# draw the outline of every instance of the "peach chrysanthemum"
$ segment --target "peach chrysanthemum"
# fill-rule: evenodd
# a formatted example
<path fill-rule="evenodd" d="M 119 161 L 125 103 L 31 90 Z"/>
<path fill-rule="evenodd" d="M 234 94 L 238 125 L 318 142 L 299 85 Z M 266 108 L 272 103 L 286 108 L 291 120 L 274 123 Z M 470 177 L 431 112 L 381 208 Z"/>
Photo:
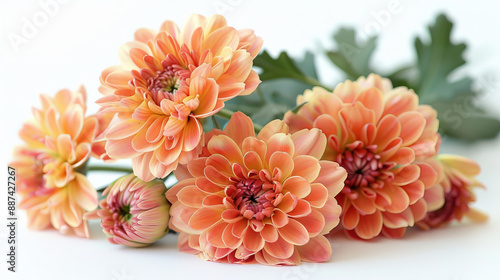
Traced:
<path fill-rule="evenodd" d="M 391 82 L 371 73 L 367 78 L 361 77 L 356 82 L 347 81 L 338 85 L 332 93 L 317 87 L 306 92 L 297 98 L 297 104 L 308 102 L 295 114 L 289 111 L 283 120 L 289 125 L 292 132 L 304 129 L 318 128 L 327 136 L 328 144 L 322 159 L 334 161 L 346 169 L 348 176 L 343 189 L 337 198 L 343 210 L 342 217 L 342 225 L 352 237 L 370 239 L 382 234 L 391 237 L 402 237 L 406 228 L 424 217 L 427 210 L 426 202 L 423 198 L 424 190 L 435 184 L 439 173 L 428 159 L 436 154 L 438 138 L 436 113 L 430 106 L 418 106 L 418 96 L 411 90 L 404 87 L 392 88 Z"/>
<path fill-rule="evenodd" d="M 474 161 L 464 157 L 453 155 L 439 155 L 438 160 L 443 169 L 444 175 L 436 186 L 434 191 L 426 191 L 425 196 L 434 195 L 442 198 L 436 209 L 429 211 L 424 219 L 416 224 L 421 228 L 427 230 L 432 228 L 436 228 L 444 226 L 454 220 L 461 221 L 464 216 L 476 221 L 485 221 L 488 217 L 479 211 L 469 206 L 469 204 L 475 202 L 475 195 L 473 191 L 476 187 L 484 188 L 483 184 L 474 178 L 480 173 L 480 166 Z M 442 194 L 439 196 L 438 193 Z"/>
<path fill-rule="evenodd" d="M 259 263 L 269 265 L 298 265 L 301 261 L 319 262 L 328 260 L 331 254 L 331 245 L 323 235 L 329 232 L 338 224 L 341 210 L 334 197 L 342 188 L 347 174 L 337 163 L 319 160 L 326 146 L 326 138 L 318 129 L 302 130 L 292 134 L 288 134 L 288 126 L 278 119 L 265 126 L 256 137 L 252 121 L 242 113 L 235 113 L 227 125 L 224 131 L 214 130 L 207 135 L 208 142 L 201 157 L 188 163 L 187 168 L 189 172 L 179 178 L 180 182 L 167 192 L 167 198 L 172 204 L 171 211 L 170 228 L 180 232 L 179 245 L 181 251 L 197 254 L 200 258 L 211 261 L 234 263 Z"/>
<path fill-rule="evenodd" d="M 120 50 L 121 65 L 108 68 L 102 72 L 100 92 L 106 95 L 97 102 L 102 105 L 103 113 L 116 113 L 116 117 L 106 135 L 106 151 L 108 156 L 115 159 L 132 159 L 134 173 L 140 178 L 146 181 L 167 176 L 179 163 L 185 164 L 199 155 L 203 141 L 203 132 L 200 120 L 213 115 L 224 107 L 224 102 L 236 96 L 250 94 L 260 83 L 259 77 L 252 68 L 254 58 L 259 52 L 263 41 L 250 30 L 237 30 L 227 25 L 224 17 L 218 15 L 207 18 L 199 15 L 192 15 L 181 30 L 171 21 L 164 22 L 159 31 L 140 29 L 135 33 L 135 41 L 125 44 Z"/>
<path fill-rule="evenodd" d="M 85 117 L 86 108 L 85 103 L 86 94 L 83 87 L 74 92 L 67 90 L 61 90 L 53 97 L 41 94 L 42 109 L 33 108 L 35 120 L 24 125 L 19 134 L 25 145 L 17 148 L 14 153 L 14 160 L 11 164 L 18 172 L 17 193 L 22 197 L 19 207 L 27 210 L 29 226 L 35 229 L 43 229 L 52 227 L 63 233 L 72 232 L 82 237 L 89 237 L 87 225 L 82 219 L 83 213 L 97 208 L 97 193 L 83 174 L 79 173 L 84 168 L 89 157 L 97 123 L 95 117 Z"/>
<path fill-rule="evenodd" d="M 166 188 L 162 180 L 155 180 L 148 182 L 142 181 L 133 174 L 129 174 L 118 179 L 107 187 L 103 193 L 104 198 L 99 203 L 100 209 L 86 214 L 84 219 L 102 219 L 101 226 L 108 237 L 109 242 L 115 244 L 121 244 L 133 247 L 142 247 L 147 246 L 164 236 L 168 230 L 169 212 L 169 205 L 165 197 Z"/>

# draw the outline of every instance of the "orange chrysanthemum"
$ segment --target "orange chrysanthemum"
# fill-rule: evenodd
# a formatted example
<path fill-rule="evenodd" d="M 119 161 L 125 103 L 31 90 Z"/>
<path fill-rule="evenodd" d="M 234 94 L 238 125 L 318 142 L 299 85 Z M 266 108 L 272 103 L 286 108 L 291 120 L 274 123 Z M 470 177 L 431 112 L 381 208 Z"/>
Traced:
<path fill-rule="evenodd" d="M 86 108 L 85 103 L 85 90 L 81 88 L 77 91 L 61 90 L 53 98 L 45 95 L 41 95 L 42 109 L 32 109 L 36 120 L 25 124 L 19 134 L 25 145 L 16 149 L 14 153 L 14 161 L 10 164 L 17 169 L 18 180 L 16 192 L 22 197 L 19 207 L 27 210 L 29 226 L 35 229 L 42 229 L 53 227 L 63 233 L 73 232 L 82 237 L 88 237 L 87 225 L 82 219 L 84 213 L 97 207 L 97 193 L 86 178 L 78 171 L 83 170 L 91 152 L 91 143 L 94 137 L 97 122 L 95 117 L 85 117 Z"/>
<path fill-rule="evenodd" d="M 342 225 L 351 236 L 369 240 L 381 233 L 391 237 L 402 237 L 406 228 L 424 217 L 427 210 L 426 202 L 423 198 L 424 190 L 435 184 L 439 173 L 428 159 L 435 154 L 438 140 L 436 112 L 430 106 L 419 106 L 417 96 L 413 91 L 403 87 L 393 88 L 389 80 L 373 74 L 367 78 L 361 77 L 355 82 L 347 81 L 338 85 L 332 93 L 320 88 L 309 90 L 297 98 L 297 104 L 308 102 L 295 114 L 289 111 L 285 116 L 285 122 L 289 125 L 292 132 L 304 129 L 318 128 L 328 137 L 328 144 L 322 159 L 338 162 L 348 173 L 345 186 L 337 198 L 343 208 Z"/>
<path fill-rule="evenodd" d="M 224 102 L 236 96 L 250 94 L 260 82 L 258 75 L 252 70 L 253 60 L 262 47 L 262 40 L 250 30 L 237 30 L 226 25 L 224 17 L 216 15 L 208 18 L 198 15 L 192 15 L 181 31 L 174 22 L 165 21 L 158 32 L 148 29 L 139 29 L 135 34 L 135 41 L 125 44 L 120 51 L 121 66 L 108 67 L 101 75 L 101 91 L 105 96 L 98 101 L 103 107 L 102 113 L 116 113 L 117 115 L 106 135 L 107 142 L 105 147 L 108 156 L 117 159 L 132 158 L 134 173 L 141 179 L 146 181 L 167 176 L 179 163 L 185 164 L 199 155 L 203 141 L 203 132 L 200 120 L 213 115 L 223 108 Z"/>
<path fill-rule="evenodd" d="M 436 207 L 428 212 L 425 218 L 416 224 L 421 228 L 427 230 L 434 228 L 442 227 L 454 220 L 461 221 L 464 216 L 476 221 L 485 221 L 488 216 L 473 208 L 468 205 L 476 201 L 473 190 L 478 187 L 484 188 L 483 184 L 474 178 L 480 173 L 480 166 L 474 161 L 464 157 L 453 155 L 439 155 L 438 160 L 443 169 L 444 174 L 438 184 L 436 184 L 432 191 L 426 191 L 425 196 L 432 196 L 441 198 L 438 202 Z"/>
<path fill-rule="evenodd" d="M 278 119 L 265 126 L 259 134 L 255 136 L 253 124 L 249 117 L 235 112 L 224 131 L 214 130 L 207 136 L 208 142 L 202 156 L 186 165 L 189 172 L 180 177 L 181 181 L 167 192 L 167 197 L 172 204 L 171 211 L 170 228 L 180 232 L 179 247 L 182 251 L 196 254 L 203 259 L 218 262 L 241 263 L 258 263 L 270 265 L 298 265 L 300 261 L 317 262 L 328 260 L 331 254 L 331 247 L 328 241 L 323 235 L 329 232 L 338 224 L 341 210 L 334 197 L 342 188 L 347 174 L 337 163 L 319 160 L 326 146 L 326 138 L 318 129 L 302 130 L 292 134 L 288 134 L 288 126 Z"/>

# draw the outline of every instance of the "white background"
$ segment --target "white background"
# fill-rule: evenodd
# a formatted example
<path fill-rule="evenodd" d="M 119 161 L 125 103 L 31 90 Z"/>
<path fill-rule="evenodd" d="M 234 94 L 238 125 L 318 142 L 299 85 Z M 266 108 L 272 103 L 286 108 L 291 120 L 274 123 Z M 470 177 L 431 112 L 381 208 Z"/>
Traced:
<path fill-rule="evenodd" d="M 222 12 L 233 27 L 254 29 L 264 40 L 264 47 L 274 55 L 284 48 L 297 57 L 306 49 L 317 52 L 332 46 L 330 35 L 342 25 L 353 26 L 366 35 L 379 34 L 379 42 L 373 63 L 377 69 L 390 69 L 414 59 L 412 48 L 414 35 L 426 34 L 426 28 L 440 11 L 445 11 L 455 23 L 453 39 L 469 43 L 466 57 L 469 63 L 460 73 L 469 73 L 478 79 L 476 86 L 486 89 L 486 94 L 478 101 L 497 113 L 500 106 L 499 51 L 500 42 L 498 17 L 499 1 L 419 1 L 399 0 L 399 11 L 381 19 L 381 10 L 386 10 L 391 0 L 371 1 L 250 1 L 238 0 L 182 1 L 74 1 L 57 5 L 58 9 L 44 23 L 42 1 L 2 1 L 0 5 L 0 127 L 1 167 L 6 169 L 12 148 L 20 142 L 16 135 L 23 121 L 31 117 L 31 106 L 39 106 L 37 95 L 41 93 L 53 94 L 60 88 L 74 88 L 83 83 L 88 89 L 89 112 L 94 113 L 98 107 L 92 102 L 97 99 L 100 72 L 107 66 L 118 64 L 118 47 L 133 38 L 133 32 L 140 27 L 158 28 L 164 20 L 171 19 L 182 25 L 190 13 L 209 15 Z M 372 242 L 353 241 L 342 237 L 333 240 L 333 256 L 328 263 L 303 265 L 293 268 L 216 264 L 202 261 L 193 256 L 176 252 L 176 236 L 168 236 L 152 247 L 135 249 L 112 245 L 107 242 L 97 223 L 91 223 L 92 240 L 62 236 L 53 231 L 27 231 L 24 213 L 19 213 L 17 238 L 19 244 L 17 273 L 6 272 L 6 187 L 0 191 L 0 279 L 103 279 L 107 280 L 182 279 L 365 279 L 498 279 L 500 254 L 500 216 L 498 174 L 499 139 L 467 144 L 445 139 L 442 151 L 471 157 L 481 164 L 483 171 L 479 178 L 488 186 L 488 191 L 479 191 L 477 207 L 489 213 L 491 219 L 485 224 L 462 224 L 430 232 L 411 231 L 401 240 L 378 239 Z M 343 76 L 327 64 L 325 57 L 319 57 L 320 79 L 333 86 Z M 26 20 L 39 26 L 21 45 L 12 44 L 9 39 L 14 34 L 21 36 Z M 110 176 L 90 176 L 96 187 L 116 177 Z M 6 186 L 6 171 L 1 171 L 0 180 Z"/>

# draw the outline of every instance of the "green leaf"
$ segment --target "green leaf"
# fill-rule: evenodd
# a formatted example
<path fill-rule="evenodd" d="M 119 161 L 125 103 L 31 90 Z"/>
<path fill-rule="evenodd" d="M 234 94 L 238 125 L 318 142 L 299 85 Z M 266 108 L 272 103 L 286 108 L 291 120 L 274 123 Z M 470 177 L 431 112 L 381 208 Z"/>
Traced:
<path fill-rule="evenodd" d="M 234 111 L 240 111 L 251 117 L 253 121 L 259 124 L 264 125 L 275 119 L 282 119 L 286 112 L 293 109 L 297 106 L 296 101 L 298 95 L 303 93 L 305 90 L 310 88 L 310 85 L 290 79 L 276 79 L 263 82 L 259 86 L 258 91 L 247 96 L 243 96 L 235 98 L 229 101 L 225 102 L 227 109 Z"/>
<path fill-rule="evenodd" d="M 393 71 L 392 73 L 384 75 L 383 76 L 391 80 L 392 84 L 394 88 L 397 87 L 403 86 L 408 88 L 412 88 L 412 77 L 416 75 L 413 74 L 416 72 L 416 67 L 413 65 L 407 65 L 409 66 L 405 66 Z"/>
<path fill-rule="evenodd" d="M 305 104 L 309 103 L 306 101 L 302 103 L 297 105 L 295 108 L 291 109 L 291 112 L 295 114 L 297 114 L 301 107 L 302 108 Z"/>
<path fill-rule="evenodd" d="M 484 110 L 475 106 L 471 101 L 480 94 L 472 88 L 473 81 L 470 77 L 465 76 L 452 80 L 449 75 L 466 63 L 463 55 L 467 45 L 463 43 L 455 43 L 451 41 L 452 23 L 445 15 L 441 14 L 436 19 L 435 23 L 428 28 L 430 37 L 427 41 L 417 37 L 415 41 L 415 48 L 417 55 L 418 80 L 413 86 L 420 98 L 420 102 L 432 105 L 438 112 L 441 131 L 449 136 L 471 141 L 495 137 L 500 131 L 500 120 L 493 116 L 488 115 Z"/>
<path fill-rule="evenodd" d="M 472 92 L 472 79 L 465 77 L 458 79 L 454 81 L 450 81 L 449 75 L 454 71 L 465 63 L 463 56 L 466 46 L 463 42 L 456 44 L 451 41 L 452 22 L 447 19 L 446 16 L 441 14 L 437 18 L 434 25 L 429 26 L 430 37 L 428 42 L 424 42 L 421 38 L 415 38 L 415 46 L 417 54 L 417 66 L 419 73 L 419 79 L 417 92 L 420 96 L 422 102 L 426 103 L 436 99 L 441 99 L 450 100 L 459 95 L 468 94 Z"/>
<path fill-rule="evenodd" d="M 449 125 L 445 123 L 440 125 L 442 130 L 448 135 L 453 137 L 462 139 L 472 141 L 483 139 L 488 139 L 495 138 L 498 134 L 500 130 L 500 120 L 494 117 L 489 116 L 485 114 L 479 114 L 477 115 L 472 115 L 466 118 L 463 118 L 458 126 L 454 127 Z"/>
<path fill-rule="evenodd" d="M 254 59 L 254 65 L 262 70 L 260 77 L 263 82 L 259 86 L 257 92 L 250 95 L 236 98 L 225 103 L 228 109 L 234 111 L 240 111 L 251 117 L 254 122 L 258 124 L 264 125 L 275 119 L 282 119 L 285 113 L 297 106 L 296 102 L 297 96 L 313 86 L 321 86 L 325 88 L 317 79 L 317 74 L 314 59 L 314 54 L 307 52 L 302 60 L 295 60 L 289 57 L 287 53 L 283 52 L 276 58 L 271 57 L 267 51 L 264 51 Z"/>
<path fill-rule="evenodd" d="M 337 44 L 338 50 L 334 50 L 327 52 L 327 55 L 334 64 L 347 74 L 348 77 L 352 79 L 356 79 L 360 76 L 366 76 L 373 72 L 369 66 L 371 57 L 376 45 L 377 37 L 371 37 L 362 44 L 359 44 L 356 40 L 356 33 L 354 29 L 350 28 L 342 28 L 334 34 L 333 38 Z"/>
<path fill-rule="evenodd" d="M 255 122 L 259 124 L 264 125 L 275 119 L 282 119 L 284 115 L 284 114 L 291 108 L 287 106 L 282 104 L 272 102 L 268 102 L 263 106 L 255 113 L 251 116 L 252 120 Z"/>
<path fill-rule="evenodd" d="M 307 51 L 302 61 L 296 61 L 296 64 L 299 69 L 305 74 L 310 77 L 316 79 L 318 79 L 315 62 L 314 59 L 314 54 L 308 51 Z"/>
<path fill-rule="evenodd" d="M 500 120 L 493 116 L 489 115 L 487 111 L 482 108 L 476 106 L 473 101 L 476 96 L 464 95 L 453 98 L 452 102 L 443 100 L 434 102 L 431 104 L 438 112 L 440 132 L 452 137 L 458 138 L 470 141 L 491 138 L 495 137 L 500 131 Z"/>
<path fill-rule="evenodd" d="M 314 62 L 314 58 L 311 53 L 307 53 L 303 61 L 299 63 L 290 58 L 288 54 L 283 51 L 276 59 L 272 58 L 266 50 L 265 50 L 254 59 L 254 66 L 261 68 L 262 72 L 259 76 L 262 81 L 278 79 L 283 78 L 287 78 L 302 82 L 314 86 L 322 86 L 320 82 L 316 78 L 316 72 Z"/>
<path fill-rule="evenodd" d="M 277 59 L 272 58 L 265 49 L 262 53 L 257 56 L 254 60 L 254 66 L 262 68 L 262 72 L 259 76 L 262 81 L 280 78 L 284 78 L 301 79 L 305 74 L 300 71 L 292 59 L 288 55 L 286 52 L 282 51 Z"/>

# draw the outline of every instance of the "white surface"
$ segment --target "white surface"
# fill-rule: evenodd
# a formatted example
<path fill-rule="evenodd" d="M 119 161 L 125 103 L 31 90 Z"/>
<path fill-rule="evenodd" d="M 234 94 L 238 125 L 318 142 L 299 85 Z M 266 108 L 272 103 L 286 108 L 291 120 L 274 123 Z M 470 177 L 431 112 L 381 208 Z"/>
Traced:
<path fill-rule="evenodd" d="M 443 144 L 443 151 L 471 157 L 481 164 L 483 171 L 479 178 L 489 187 L 488 191 L 479 191 L 477 207 L 491 214 L 487 224 L 464 224 L 430 232 L 411 231 L 401 240 L 379 239 L 373 242 L 361 242 L 340 238 L 333 240 L 333 256 L 330 262 L 322 264 L 305 264 L 295 268 L 229 265 L 204 262 L 193 256 L 177 252 L 175 236 L 169 236 L 153 247 L 142 249 L 125 248 L 107 243 L 97 224 L 92 223 L 92 240 L 62 236 L 53 231 L 35 232 L 26 229 L 24 215 L 20 214 L 18 234 L 18 272 L 14 274 L 6 271 L 6 187 L 0 193 L 0 279 L 103 279 L 107 280 L 182 279 L 365 279 L 497 279 L 500 256 L 500 215 L 497 158 L 500 154 L 500 139 L 468 145 L 446 140 Z M 2 1 L 0 5 L 0 88 L 2 93 L 0 101 L 1 127 L 0 146 L 1 166 L 6 167 L 12 147 L 19 142 L 16 135 L 23 121 L 30 117 L 30 106 L 39 106 L 37 95 L 42 92 L 52 94 L 61 88 L 76 88 L 81 82 L 88 88 L 90 113 L 98 109 L 92 102 L 99 96 L 97 91 L 99 74 L 105 67 L 118 63 L 117 51 L 120 45 L 133 38 L 133 32 L 140 27 L 158 28 L 164 20 L 171 19 L 181 25 L 190 13 L 209 15 L 217 12 L 216 6 L 226 8 L 225 15 L 230 25 L 240 28 L 253 28 L 264 40 L 264 47 L 276 55 L 283 48 L 295 55 L 301 54 L 305 48 L 318 52 L 331 46 L 330 35 L 342 25 L 354 26 L 363 31 L 378 22 L 373 14 L 387 8 L 390 1 L 312 1 L 297 3 L 270 1 L 217 0 L 213 1 L 68 1 L 41 27 L 17 51 L 9 41 L 9 33 L 20 34 L 24 24 L 23 17 L 31 20 L 43 10 L 38 1 Z M 468 41 L 467 57 L 470 62 L 464 70 L 479 78 L 479 86 L 487 89 L 487 93 L 481 101 L 494 110 L 500 106 L 498 75 L 500 71 L 498 24 L 496 12 L 500 7 L 499 2 L 487 1 L 418 1 L 400 0 L 401 11 L 380 24 L 379 45 L 374 62 L 378 69 L 388 69 L 414 59 L 412 48 L 414 34 L 425 34 L 426 27 L 440 11 L 445 11 L 456 23 L 453 38 Z M 320 57 L 321 80 L 333 85 L 342 76 Z M 98 186 L 112 178 L 94 176 L 90 179 Z M 0 182 L 6 182 L 5 172 L 1 171 Z"/>

